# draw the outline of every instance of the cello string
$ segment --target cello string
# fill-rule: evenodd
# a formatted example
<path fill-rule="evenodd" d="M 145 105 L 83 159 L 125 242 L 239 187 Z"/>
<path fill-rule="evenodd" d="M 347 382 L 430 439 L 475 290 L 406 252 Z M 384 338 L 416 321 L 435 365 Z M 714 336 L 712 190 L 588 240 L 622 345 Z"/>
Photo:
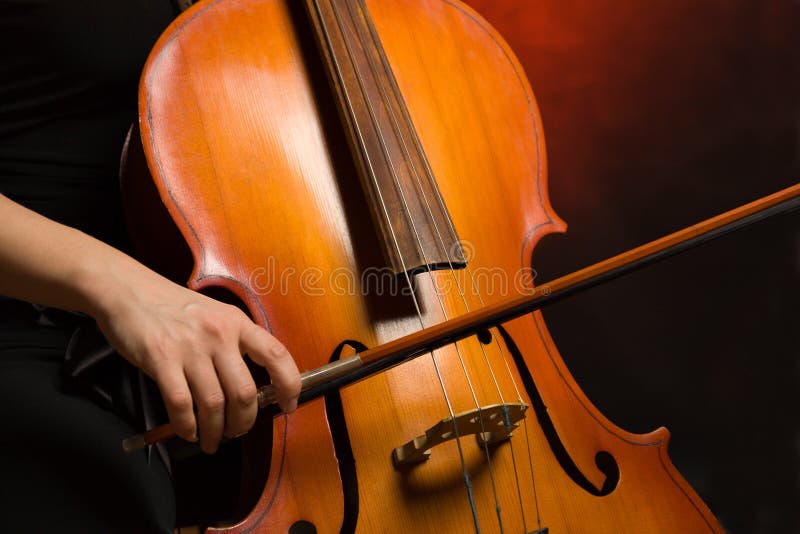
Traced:
<path fill-rule="evenodd" d="M 532 453 L 531 442 L 529 438 L 528 423 L 528 418 L 524 417 L 523 422 L 530 475 L 537 521 L 541 531 L 541 517 L 538 499 L 538 494 L 535 482 Z M 492 339 L 505 366 L 519 402 L 524 403 L 517 381 L 513 374 L 505 352 L 496 335 L 492 335 Z M 469 264 L 469 262 L 465 262 L 465 268 L 470 278 L 470 281 L 473 291 L 479 299 L 480 307 L 485 307 L 486 304 L 480 291 L 476 290 L 477 286 L 475 280 L 474 273 Z M 440 206 L 444 210 L 446 210 L 444 200 L 441 195 L 441 191 L 437 188 L 433 188 Z M 453 222 L 449 217 L 444 217 L 453 235 L 457 235 Z M 422 162 L 426 167 L 427 172 L 433 177 L 433 172 L 426 157 L 422 158 Z M 411 130 L 414 136 L 414 142 L 422 153 L 421 142 L 417 135 L 415 130 Z M 510 442 L 513 452 L 513 438 Z M 514 460 L 515 468 L 515 476 L 517 475 L 516 468 L 516 463 Z M 512 453 L 512 459 L 516 456 Z M 437 227 L 437 233 L 439 233 L 438 226 Z M 524 506 L 522 511 L 524 516 Z M 406 114 L 408 110 L 404 110 Z M 491 365 L 489 367 L 491 371 Z"/>
<path fill-rule="evenodd" d="M 537 528 L 537 532 L 542 532 L 541 520 L 542 520 L 539 506 L 538 497 L 534 473 L 531 448 L 531 443 L 529 438 L 529 434 L 527 422 L 527 418 L 523 418 L 523 425 L 526 447 L 528 451 L 528 462 L 534 499 L 534 503 L 536 514 Z"/>
<path fill-rule="evenodd" d="M 447 257 L 451 272 L 456 272 L 452 267 L 452 261 L 435 218 L 432 213 L 432 209 L 420 181 L 418 172 L 412 160 L 409 158 L 420 191 L 424 199 L 443 251 Z M 493 335 L 493 340 L 500 352 L 514 389 L 516 395 L 520 402 L 523 402 L 516 380 L 511 371 L 501 346 Z M 424 156 L 424 151 L 415 130 L 411 128 L 413 140 L 418 149 L 419 153 L 423 155 L 421 160 L 430 176 L 434 176 L 427 160 Z M 480 292 L 476 290 L 477 286 L 474 279 L 474 275 L 467 262 L 465 267 L 470 276 L 471 285 L 473 290 L 478 297 L 482 308 L 486 305 Z M 459 294 L 469 312 L 469 307 L 460 284 L 456 276 L 454 279 L 459 289 Z M 445 203 L 438 188 L 433 188 L 437 196 L 438 203 L 446 213 Z M 499 395 L 503 397 L 494 374 L 491 364 L 488 364 Z M 403 148 L 407 155 L 410 153 L 405 139 L 402 135 L 397 135 L 403 142 Z M 457 234 L 450 218 L 445 218 L 452 233 L 457 236 Z M 408 123 L 412 124 L 411 118 L 405 109 L 401 109 Z M 391 107 L 387 106 L 391 113 L 395 125 L 399 122 Z M 398 93 L 400 92 L 393 78 L 390 78 L 390 82 Z M 381 57 L 389 71 L 391 66 L 386 63 L 386 56 Z M 380 38 L 374 33 L 374 28 L 370 27 L 376 41 Z M 362 4 L 364 0 L 359 0 Z"/>
<path fill-rule="evenodd" d="M 538 493 L 536 485 L 536 478 L 534 474 L 533 459 L 533 452 L 529 433 L 528 418 L 524 417 L 522 422 L 524 432 L 530 478 L 536 516 L 537 527 L 538 531 L 542 530 L 541 523 L 542 519 L 538 499 Z M 496 335 L 491 334 L 495 346 L 504 364 L 515 391 L 519 404 L 525 404 L 516 380 L 513 374 L 506 354 Z M 474 291 L 477 285 L 474 278 L 474 273 L 468 264 L 466 268 L 470 277 L 471 283 Z M 485 301 L 479 291 L 475 291 L 481 307 L 486 307 Z M 512 458 L 516 470 L 516 461 L 513 446 L 513 439 L 509 441 L 511 445 Z M 518 475 L 515 469 L 515 477 Z M 444 201 L 440 197 L 440 202 Z"/>
<path fill-rule="evenodd" d="M 407 200 L 403 187 L 397 177 L 397 172 L 384 137 L 377 125 L 374 108 L 371 102 L 367 100 L 366 107 L 375 126 L 384 156 L 389 164 L 393 183 L 401 198 L 404 210 L 410 222 L 415 239 L 416 250 L 421 254 L 426 265 L 430 264 Z M 456 342 L 454 347 L 469 388 L 473 401 L 477 409 L 482 433 L 485 433 L 485 426 L 482 409 L 478 400 L 472 381 L 464 363 L 460 348 Z M 484 450 L 487 460 L 500 531 L 504 532 L 492 463 L 488 448 L 488 444 L 484 442 Z M 403 139 L 397 127 L 397 121 L 387 101 L 386 88 L 379 83 L 378 87 L 383 98 L 383 103 L 392 114 L 393 121 L 392 126 L 398 138 Z M 445 318 L 449 318 L 432 274 L 428 269 L 428 277 L 433 288 L 440 308 Z M 367 59 L 369 67 L 376 79 L 380 80 L 373 57 L 368 54 Z M 366 48 L 367 39 L 361 27 L 355 24 L 361 44 Z M 352 19 L 357 17 L 350 4 L 346 5 Z M 358 66 L 355 65 L 356 76 L 361 82 L 362 78 Z M 454 431 L 458 438 L 459 432 L 454 419 Z M 443 384 L 443 379 L 437 364 L 436 369 Z M 367 18 L 366 7 L 362 2 L 361 6 Z M 476 514 L 474 502 L 471 502 L 473 509 L 473 514 Z M 367 19 L 366 23 L 369 27 L 371 22 Z M 455 417 L 451 409 L 451 418 Z M 408 277 L 406 265 L 404 269 Z M 420 323 L 424 328 L 424 321 Z M 370 26 L 370 31 L 374 33 Z"/>
<path fill-rule="evenodd" d="M 522 422 L 524 432 L 530 478 L 538 530 L 541 531 L 541 515 L 539 505 L 533 465 L 533 455 L 528 427 L 528 418 L 524 417 Z M 501 359 L 505 366 L 519 403 L 525 404 L 515 378 L 512 372 L 505 352 L 496 335 L 490 332 L 492 343 L 496 348 Z M 513 439 L 509 439 L 509 443 L 515 479 L 522 518 L 525 526 L 525 514 L 517 465 Z M 470 280 L 473 292 L 479 299 L 480 306 L 485 308 L 486 304 L 479 290 L 479 286 L 475 281 L 474 272 L 467 263 L 465 268 Z M 481 349 L 494 379 L 494 372 L 482 343 Z M 465 302 L 468 311 L 470 311 L 469 305 Z M 444 202 L 440 195 L 440 202 Z M 452 223 L 448 217 L 448 222 Z"/>
<path fill-rule="evenodd" d="M 468 306 L 453 266 L 453 262 L 444 243 L 429 202 L 422 186 L 418 170 L 412 158 L 405 138 L 399 126 L 399 120 L 393 108 L 390 104 L 386 85 L 377 83 L 385 106 L 388 111 L 395 134 L 400 141 L 408 163 L 416 181 L 416 189 L 424 198 L 430 218 L 437 233 L 447 260 L 451 274 L 454 278 L 463 302 L 469 311 Z M 411 214 L 403 188 L 397 179 L 397 173 L 384 138 L 379 135 L 384 155 L 391 166 L 394 184 L 401 197 L 405 211 L 411 223 L 415 238 L 416 247 L 423 257 L 425 264 L 430 264 L 415 223 Z M 482 434 L 486 432 L 483 409 L 480 403 L 458 343 L 453 343 L 454 347 L 476 409 Z M 500 504 L 488 444 L 484 439 L 483 447 L 487 462 L 498 521 L 502 533 L 503 529 Z M 367 28 L 375 42 L 379 43 L 380 39 L 374 28 L 363 0 L 359 0 Z M 449 318 L 436 282 L 430 270 L 428 270 L 428 277 L 434 289 L 440 309 L 445 319 Z M 479 344 L 489 369 L 500 400 L 504 404 L 503 396 L 493 370 L 483 347 Z M 368 65 L 376 79 L 380 80 L 378 68 L 373 57 L 367 53 Z M 362 45 L 366 48 L 367 38 L 362 27 L 356 25 Z M 386 62 L 385 54 L 379 54 L 385 69 L 391 73 L 391 68 Z M 350 4 L 346 4 L 352 18 L 357 16 Z M 400 93 L 391 75 L 389 79 L 395 90 Z M 519 494 L 518 477 L 514 461 L 515 477 Z M 409 124 L 412 124 L 410 118 L 406 115 Z M 521 494 L 519 496 L 521 509 L 522 505 Z M 420 150 L 423 160 L 425 153 Z M 523 510 L 523 524 L 525 523 Z"/>
<path fill-rule="evenodd" d="M 448 251 L 425 193 L 414 165 L 412 162 L 412 167 L 418 183 L 417 190 L 421 192 L 441 246 L 440 250 L 445 253 L 449 267 L 450 274 L 455 282 L 461 300 L 465 307 L 465 311 L 469 312 L 470 308 L 465 296 L 463 289 L 453 266 L 453 262 Z M 513 441 L 509 440 L 512 463 L 517 494 L 523 526 L 527 533 L 527 527 L 520 483 L 514 450 Z M 477 341 L 501 404 L 505 406 L 505 399 L 495 374 L 494 369 L 488 357 L 483 342 Z M 478 410 L 481 431 L 485 433 L 482 411 L 472 385 L 457 343 L 454 343 L 457 353 L 466 377 L 470 385 L 470 389 Z M 485 439 L 483 444 L 489 465 L 489 471 L 496 502 L 499 501 L 496 491 L 492 465 L 487 443 Z M 448 317 L 437 287 L 436 292 L 440 307 L 446 320 Z M 499 504 L 496 509 L 502 532 L 502 522 Z M 405 140 L 400 136 L 403 142 L 405 147 Z M 432 283 L 436 285 L 435 281 L 431 278 Z"/>
<path fill-rule="evenodd" d="M 542 531 L 541 520 L 542 520 L 539 506 L 537 489 L 536 484 L 536 478 L 534 474 L 533 462 L 532 455 L 533 457 L 531 442 L 529 435 L 528 419 L 526 416 L 523 420 L 523 427 L 528 460 L 528 464 L 534 503 L 536 513 L 537 529 L 538 533 Z M 495 344 L 510 376 L 519 401 L 522 405 L 524 401 L 518 388 L 505 353 L 501 344 L 495 338 Z M 482 297 L 478 295 L 482 307 L 485 307 Z"/>
<path fill-rule="evenodd" d="M 435 229 L 441 250 L 446 255 L 450 270 L 462 301 L 467 311 L 471 311 L 463 290 L 455 271 L 448 247 L 445 245 L 440 228 L 433 214 L 430 202 L 421 183 L 419 172 L 414 162 L 410 157 L 410 152 L 404 136 L 400 133 L 399 122 L 391 106 L 387 106 L 391 114 L 396 133 L 401 141 L 408 160 L 417 182 L 417 189 L 424 199 L 428 213 Z M 537 492 L 533 475 L 532 456 L 528 434 L 527 417 L 523 421 L 526 438 L 526 446 L 535 506 L 537 513 L 537 523 L 541 522 L 539 511 Z M 526 522 L 524 508 L 513 440 L 509 440 L 517 495 L 524 526 Z M 503 361 L 519 402 L 524 403 L 515 378 L 511 370 L 504 352 L 496 336 L 492 335 L 493 342 L 496 346 Z M 505 404 L 502 392 L 497 380 L 493 367 L 482 343 L 480 348 L 500 399 L 501 403 Z M 414 141 L 429 175 L 433 174 L 415 131 L 412 126 L 412 133 Z M 479 297 L 481 306 L 486 306 L 483 298 L 477 288 L 473 271 L 465 261 L 473 292 Z M 434 187 L 441 207 L 446 212 L 439 188 Z M 406 109 L 401 108 L 407 122 L 413 124 Z M 452 232 L 456 235 L 451 219 L 446 218 Z M 399 90 L 394 79 L 389 78 L 394 88 L 399 94 Z M 386 69 L 390 70 L 386 57 L 381 56 Z M 380 38 L 375 34 L 374 27 L 370 27 L 375 41 Z M 381 86 L 386 101 L 385 88 Z"/>
<path fill-rule="evenodd" d="M 523 421 L 531 482 L 537 519 L 537 523 L 541 526 L 541 519 L 533 467 L 533 463 L 528 428 L 528 420 L 526 416 Z M 506 354 L 496 336 L 492 334 L 492 339 L 505 366 L 519 402 L 524 403 L 517 381 L 512 372 Z M 424 198 L 443 250 L 450 262 L 449 252 L 443 241 L 438 224 L 432 214 L 432 210 L 426 194 L 420 183 L 419 187 Z M 473 271 L 470 267 L 469 262 L 465 261 L 465 269 L 469 276 L 473 292 L 478 298 L 481 307 L 485 308 L 486 304 L 476 284 Z M 523 521 L 525 521 L 515 456 L 513 449 L 513 440 L 509 440 L 512 451 L 512 459 Z M 502 401 L 502 394 L 496 379 L 493 368 L 481 343 L 482 352 Z M 451 264 L 451 269 L 462 299 L 469 312 L 469 306 Z M 433 187 L 441 209 L 446 212 L 445 204 L 439 188 Z M 420 153 L 424 154 L 421 143 L 414 129 L 412 129 L 413 139 Z M 429 175 L 434 176 L 427 159 L 423 156 L 421 159 Z M 445 218 L 453 235 L 457 235 L 452 221 L 449 217 Z M 402 110 L 406 115 L 406 120 L 411 123 L 407 110 Z M 416 168 L 413 169 L 419 184 L 419 178 Z M 405 144 L 405 140 L 401 135 L 407 154 L 408 150 Z M 399 89 L 395 84 L 395 88 L 399 93 Z"/>
<path fill-rule="evenodd" d="M 453 426 L 454 434 L 474 525 L 476 533 L 480 534 L 480 529 L 472 486 L 467 468 L 454 411 L 436 358 L 435 351 L 431 351 L 431 358 Z M 381 207 L 387 220 L 393 243 L 403 268 L 403 273 L 409 288 L 412 299 L 421 328 L 425 327 L 420 306 L 394 229 L 385 200 L 379 186 L 373 164 L 368 153 L 364 151 L 364 158 L 369 168 L 368 174 L 372 180 L 379 197 Z M 343 41 L 347 50 L 348 57 L 352 63 L 361 92 L 365 95 L 363 80 L 357 64 L 354 60 L 350 44 L 346 38 Z M 331 2 L 330 7 L 342 35 L 346 35 L 335 2 Z M 368 98 L 365 99 L 370 117 L 384 147 L 385 143 L 376 124 L 373 110 Z M 364 146 L 364 136 L 356 120 L 352 122 L 355 132 L 359 139 L 360 146 Z M 352 102 L 346 86 L 342 84 L 341 91 L 347 102 L 348 109 L 353 109 Z M 330 56 L 341 80 L 341 69 L 335 54 L 331 53 Z M 324 18 L 320 16 L 320 23 L 327 38 L 329 32 L 325 26 Z M 315 9 L 319 12 L 318 0 L 314 0 Z"/>
<path fill-rule="evenodd" d="M 421 182 L 419 172 L 411 156 L 406 140 L 399 127 L 399 121 L 392 106 L 387 105 L 396 135 L 401 142 L 410 168 L 415 178 L 417 187 L 415 188 L 425 201 L 426 208 L 441 247 L 437 247 L 445 254 L 449 268 L 450 273 L 454 280 L 461 299 L 468 312 L 469 307 L 460 282 L 455 272 L 452 258 L 445 244 L 428 199 Z M 454 343 L 455 350 L 466 379 L 471 394 L 479 416 L 478 418 L 482 433 L 486 433 L 483 413 L 483 409 L 478 399 L 458 343 Z M 484 439 L 483 446 L 487 460 L 498 520 L 502 533 L 503 529 L 501 511 L 492 462 L 487 443 Z M 501 404 L 505 404 L 502 392 L 491 364 L 482 343 L 478 343 L 491 376 Z M 512 463 L 523 525 L 526 529 L 526 523 L 517 468 L 512 446 Z M 449 318 L 436 282 L 429 269 L 428 273 L 431 283 L 434 287 L 440 309 L 447 320 Z M 425 264 L 429 263 L 416 228 L 414 228 L 417 235 L 418 248 L 425 259 Z M 385 87 L 380 86 L 385 101 L 389 99 Z M 402 188 L 398 185 L 399 190 L 405 204 L 407 205 Z"/>
<path fill-rule="evenodd" d="M 447 259 L 451 275 L 458 289 L 459 295 L 466 311 L 471 311 L 458 277 L 455 272 L 451 256 L 451 252 L 445 244 L 438 222 L 433 214 L 430 202 L 421 182 L 419 170 L 411 156 L 407 142 L 399 126 L 399 121 L 392 106 L 387 104 L 395 134 L 401 142 L 408 162 L 416 181 L 416 189 L 424 200 L 428 214 L 436 232 L 441 251 Z M 520 482 L 513 442 L 510 438 L 511 457 L 517 496 L 524 529 L 527 533 L 527 528 Z M 482 410 L 477 398 L 459 348 L 456 342 L 455 348 L 479 414 L 481 431 L 485 432 Z M 502 405 L 505 406 L 504 396 L 498 382 L 492 365 L 483 344 L 479 342 L 479 346 Z M 407 110 L 401 107 L 403 113 L 407 123 L 412 125 L 411 131 L 419 154 L 430 176 L 433 175 Z M 501 530 L 503 529 L 499 503 L 496 491 L 495 481 L 487 444 L 484 440 L 484 448 L 487 458 L 492 486 L 495 498 L 496 510 Z M 429 271 L 431 281 L 434 285 L 441 310 L 447 319 L 447 313 L 433 277 Z M 508 363 L 503 359 L 520 403 L 523 402 L 515 381 L 508 367 Z M 376 42 L 380 42 L 373 25 L 367 20 L 367 26 Z M 480 298 L 480 293 L 477 289 L 472 272 L 468 269 L 473 290 Z M 385 55 L 381 54 L 381 59 L 386 70 L 392 72 Z M 385 86 L 379 85 L 385 104 L 388 100 Z M 401 94 L 393 77 L 388 78 L 397 94 Z M 372 56 L 368 56 L 370 66 L 373 73 L 377 75 Z M 414 228 L 417 238 L 418 247 L 425 256 L 416 228 Z M 401 194 L 408 214 L 408 209 L 402 188 L 396 184 Z M 440 204 L 445 212 L 439 189 L 434 187 L 439 197 Z M 366 18 L 369 17 L 364 2 L 360 0 Z M 452 221 L 448 218 L 452 232 L 455 236 L 455 230 L 452 226 Z M 527 446 L 529 463 L 532 467 L 530 459 L 530 450 Z M 363 42 L 367 41 L 363 34 L 359 36 Z M 500 347 L 494 335 L 492 340 Z M 506 423 L 507 429 L 510 425 L 506 416 Z M 538 519 L 538 501 L 536 505 Z M 536 500 L 535 491 L 534 485 L 534 500 Z M 525 427 L 527 432 L 527 419 Z M 383 153 L 388 154 L 385 149 Z"/>

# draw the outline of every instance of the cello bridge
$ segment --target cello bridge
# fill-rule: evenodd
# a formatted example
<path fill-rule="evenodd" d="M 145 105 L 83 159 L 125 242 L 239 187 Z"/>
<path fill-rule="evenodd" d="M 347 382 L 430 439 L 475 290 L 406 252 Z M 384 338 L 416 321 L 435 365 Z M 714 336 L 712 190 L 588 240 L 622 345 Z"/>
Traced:
<path fill-rule="evenodd" d="M 481 448 L 499 443 L 510 438 L 513 431 L 519 426 L 519 422 L 524 418 L 529 405 L 522 403 L 506 403 L 486 406 L 445 418 L 435 424 L 423 434 L 394 449 L 392 455 L 394 467 L 398 469 L 423 462 L 430 456 L 433 447 L 459 437 L 470 435 L 475 435 L 478 444 Z"/>

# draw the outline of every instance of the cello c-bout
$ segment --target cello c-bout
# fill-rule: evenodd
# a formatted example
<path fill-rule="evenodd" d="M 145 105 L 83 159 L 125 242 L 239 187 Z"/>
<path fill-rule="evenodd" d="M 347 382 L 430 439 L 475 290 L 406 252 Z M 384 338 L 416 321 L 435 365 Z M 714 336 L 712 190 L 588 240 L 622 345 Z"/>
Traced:
<path fill-rule="evenodd" d="M 291 350 L 301 370 L 314 369 L 363 347 L 372 347 L 533 288 L 532 253 L 541 236 L 566 230 L 548 201 L 544 137 L 535 99 L 519 63 L 501 37 L 474 11 L 455 0 L 307 0 L 206 0 L 182 14 L 160 38 L 145 67 L 140 88 L 140 135 L 150 174 L 162 202 L 190 249 L 194 266 L 187 285 L 198 291 L 228 291 Z M 272 426 L 271 450 L 250 451 L 247 464 L 269 472 L 253 509 L 209 532 L 300 532 L 313 526 L 317 532 L 722 532 L 713 515 L 672 465 L 666 453 L 668 432 L 663 428 L 641 436 L 620 430 L 593 407 L 562 362 L 538 311 L 443 348 L 301 406 L 295 413 L 258 423 Z"/>

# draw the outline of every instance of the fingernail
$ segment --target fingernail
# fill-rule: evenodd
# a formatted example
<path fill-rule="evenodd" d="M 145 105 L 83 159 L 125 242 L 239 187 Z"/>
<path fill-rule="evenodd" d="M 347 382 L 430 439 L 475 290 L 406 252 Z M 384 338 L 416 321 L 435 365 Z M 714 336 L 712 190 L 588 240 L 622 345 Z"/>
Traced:
<path fill-rule="evenodd" d="M 193 442 L 197 442 L 198 440 L 198 436 L 196 432 L 191 436 L 190 441 Z"/>

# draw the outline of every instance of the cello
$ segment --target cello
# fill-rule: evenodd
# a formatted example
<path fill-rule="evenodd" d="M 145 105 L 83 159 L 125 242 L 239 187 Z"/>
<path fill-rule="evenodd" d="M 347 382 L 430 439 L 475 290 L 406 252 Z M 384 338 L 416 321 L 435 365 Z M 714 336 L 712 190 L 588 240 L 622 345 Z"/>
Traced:
<path fill-rule="evenodd" d="M 188 282 L 194 290 L 227 291 L 292 351 L 301 369 L 316 369 L 516 295 L 535 293 L 529 262 L 538 239 L 565 227 L 548 203 L 542 126 L 531 90 L 510 48 L 478 15 L 457 1 L 419 2 L 308 0 L 306 13 L 298 2 L 232 0 L 203 2 L 178 18 L 157 43 L 143 74 L 140 96 L 142 144 L 159 197 L 190 248 L 194 267 Z M 258 500 L 245 516 L 212 532 L 394 531 L 655 532 L 677 528 L 690 532 L 722 532 L 710 512 L 668 460 L 665 429 L 640 436 L 616 428 L 593 407 L 566 370 L 538 312 L 494 326 L 334 393 L 308 401 L 294 414 L 258 422 L 269 427 L 271 449 L 249 461 L 269 466 Z"/>

